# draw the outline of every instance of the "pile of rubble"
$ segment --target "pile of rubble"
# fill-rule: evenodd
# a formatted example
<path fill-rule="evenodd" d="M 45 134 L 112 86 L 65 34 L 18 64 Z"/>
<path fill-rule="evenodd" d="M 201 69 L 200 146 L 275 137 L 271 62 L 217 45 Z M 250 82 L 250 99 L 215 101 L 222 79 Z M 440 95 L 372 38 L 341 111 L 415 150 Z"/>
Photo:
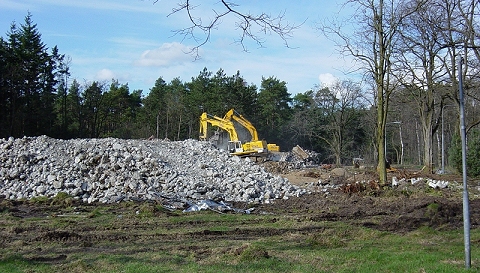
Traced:
<path fill-rule="evenodd" d="M 157 200 L 161 199 L 214 200 L 246 202 L 267 203 L 276 199 L 304 195 L 307 191 L 289 183 L 286 179 L 271 174 L 247 158 L 243 159 L 229 155 L 226 151 L 218 150 L 209 143 L 194 140 L 176 141 L 150 140 L 88 139 L 60 140 L 43 136 L 35 137 L 0 139 L 0 196 L 9 199 L 28 199 L 41 196 L 54 197 L 61 191 L 88 203 L 96 202 L 109 203 L 125 200 Z"/>

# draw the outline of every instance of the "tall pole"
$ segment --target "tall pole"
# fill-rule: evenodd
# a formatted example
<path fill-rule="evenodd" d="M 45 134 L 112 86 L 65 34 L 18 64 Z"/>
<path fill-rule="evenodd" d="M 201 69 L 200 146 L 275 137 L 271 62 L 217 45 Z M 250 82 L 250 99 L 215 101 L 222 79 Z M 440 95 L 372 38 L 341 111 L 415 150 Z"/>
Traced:
<path fill-rule="evenodd" d="M 461 56 L 459 63 L 458 75 L 459 81 L 460 118 L 460 130 L 462 146 L 462 159 L 463 181 L 463 208 L 464 230 L 464 236 L 465 258 L 465 266 L 468 270 L 471 265 L 470 242 L 470 226 L 469 203 L 467 181 L 466 154 L 466 136 L 464 114 L 464 103 L 463 82 L 462 75 L 463 71 L 462 67 L 464 59 Z"/>
<path fill-rule="evenodd" d="M 403 167 L 404 150 L 404 145 L 402 135 L 402 126 L 400 122 L 399 125 L 399 131 L 401 147 L 401 152 L 400 163 Z"/>

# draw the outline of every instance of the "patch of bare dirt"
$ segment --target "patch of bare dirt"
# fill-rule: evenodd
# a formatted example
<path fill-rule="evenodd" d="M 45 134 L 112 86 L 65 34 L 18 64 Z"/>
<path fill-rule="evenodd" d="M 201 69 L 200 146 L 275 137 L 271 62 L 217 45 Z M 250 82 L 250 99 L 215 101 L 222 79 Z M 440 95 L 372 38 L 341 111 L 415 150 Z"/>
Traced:
<path fill-rule="evenodd" d="M 425 182 L 412 185 L 407 183 L 400 187 L 382 186 L 378 185 L 378 176 L 374 171 L 365 169 L 324 168 L 320 167 L 299 170 L 285 171 L 278 173 L 289 180 L 292 184 L 312 190 L 312 194 L 286 200 L 278 200 L 272 205 L 263 205 L 258 208 L 268 213 L 281 214 L 300 215 L 314 221 L 344 221 L 384 231 L 403 233 L 411 231 L 423 226 L 427 226 L 436 229 L 455 229 L 463 226 L 463 204 L 461 190 L 458 188 L 462 180 L 461 176 L 453 174 L 444 175 L 426 174 L 416 170 L 400 169 L 388 174 L 389 182 L 395 176 L 398 180 L 405 179 L 420 178 L 450 181 L 452 186 L 444 189 L 437 189 L 429 188 Z M 478 227 L 480 220 L 480 201 L 478 197 L 477 181 L 469 180 L 470 190 L 475 193 L 470 195 L 470 220 L 472 228 Z M 311 185 L 338 185 L 334 188 L 314 187 Z"/>
<path fill-rule="evenodd" d="M 409 232 L 423 226 L 427 226 L 436 229 L 454 229 L 462 227 L 463 221 L 462 200 L 458 198 L 448 198 L 417 194 L 416 196 L 407 196 L 403 195 L 383 197 L 360 194 L 349 195 L 340 192 L 336 192 L 326 197 L 321 193 L 314 193 L 302 197 L 278 201 L 271 205 L 262 205 L 260 209 L 269 213 L 277 214 L 281 213 L 305 217 L 312 221 L 343 221 L 380 230 L 401 233 Z M 476 199 L 470 201 L 470 215 L 472 228 L 478 227 L 480 218 L 480 200 Z"/>

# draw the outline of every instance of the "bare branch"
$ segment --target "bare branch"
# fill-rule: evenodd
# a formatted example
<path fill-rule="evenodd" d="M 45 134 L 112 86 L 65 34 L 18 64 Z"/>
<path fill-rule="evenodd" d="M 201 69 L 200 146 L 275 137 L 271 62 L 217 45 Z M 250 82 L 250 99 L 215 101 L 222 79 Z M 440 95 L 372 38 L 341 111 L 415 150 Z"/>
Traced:
<path fill-rule="evenodd" d="M 195 5 L 192 0 L 182 0 L 171 12 L 168 16 L 182 12 L 185 12 L 190 23 L 190 26 L 173 31 L 175 35 L 183 36 L 183 39 L 193 39 L 197 44 L 190 51 L 199 59 L 199 49 L 204 45 L 209 42 L 212 36 L 212 32 L 221 24 L 222 20 L 233 16 L 236 20 L 235 27 L 239 32 L 239 38 L 234 41 L 241 45 L 244 51 L 248 51 L 246 44 L 247 40 L 252 41 L 262 48 L 265 42 L 263 36 L 274 34 L 281 38 L 286 47 L 290 47 L 288 41 L 292 36 L 293 32 L 303 24 L 297 25 L 291 24 L 285 20 L 285 11 L 276 16 L 272 16 L 266 13 L 254 14 L 247 12 L 240 11 L 238 4 L 229 1 L 221 0 L 218 7 L 212 9 L 213 14 L 213 18 L 207 21 L 202 20 L 206 16 L 203 14 L 199 15 L 196 10 L 201 4 Z M 154 4 L 160 0 L 153 0 Z"/>

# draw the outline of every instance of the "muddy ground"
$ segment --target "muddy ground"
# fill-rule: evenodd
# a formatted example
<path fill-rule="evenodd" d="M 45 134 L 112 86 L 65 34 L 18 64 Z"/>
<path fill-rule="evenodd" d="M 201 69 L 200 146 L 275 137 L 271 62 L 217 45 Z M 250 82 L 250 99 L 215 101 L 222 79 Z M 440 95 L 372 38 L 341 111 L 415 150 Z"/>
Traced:
<path fill-rule="evenodd" d="M 265 218 L 265 221 L 274 221 L 283 217 L 296 218 L 299 223 L 330 221 L 340 221 L 351 224 L 400 234 L 409 232 L 422 227 L 428 227 L 439 230 L 462 229 L 463 223 L 461 177 L 453 175 L 447 176 L 430 176 L 436 179 L 445 179 L 460 182 L 445 189 L 433 189 L 423 184 L 393 188 L 389 186 L 380 187 L 375 181 L 375 173 L 365 170 L 355 170 L 355 175 L 331 176 L 332 170 L 314 169 L 279 172 L 294 184 L 312 190 L 311 194 L 285 200 L 278 200 L 271 204 L 231 204 L 238 208 L 254 208 L 252 214 L 272 215 L 274 218 Z M 120 242 L 134 246 L 136 251 L 149 251 L 158 247 L 150 244 L 158 239 L 174 242 L 179 239 L 179 233 L 171 233 L 157 234 L 148 230 L 161 225 L 168 225 L 167 229 L 182 229 L 185 223 L 180 221 L 176 227 L 176 222 L 152 223 L 156 220 L 140 221 L 131 215 L 147 212 L 154 216 L 169 217 L 179 217 L 180 213 L 159 209 L 159 203 L 109 204 L 83 204 L 71 199 L 63 199 L 38 202 L 5 200 L 0 198 L 0 248 L 23 252 L 25 256 L 41 262 L 60 262 L 79 249 L 103 252 L 101 253 L 116 252 L 115 248 L 105 247 L 111 242 Z M 220 224 L 198 220 L 187 222 L 190 227 L 198 226 L 200 231 L 181 233 L 181 241 L 190 238 L 199 241 L 210 241 L 215 238 L 255 239 L 284 233 L 291 234 L 292 229 L 274 228 L 250 228 L 248 220 L 243 219 L 237 228 L 223 231 L 210 228 Z M 470 180 L 470 219 L 472 229 L 480 226 L 480 198 L 478 198 L 478 181 Z M 107 226 L 96 222 L 96 212 L 99 208 L 119 218 Z M 49 243 L 62 242 L 64 248 L 56 254 L 54 250 L 40 247 L 33 249 L 26 247 L 38 245 L 39 242 Z M 69 219 L 52 225 L 45 223 L 33 222 L 28 219 L 39 219 L 43 222 L 53 218 L 60 219 L 65 216 Z M 420 174 L 403 170 L 388 175 L 398 177 L 419 176 Z M 339 186 L 326 191 L 318 184 L 319 180 Z M 202 248 L 193 251 L 198 255 L 212 255 Z M 368 181 L 362 186 L 353 187 L 355 181 Z M 315 230 L 295 230 L 295 232 L 311 232 Z M 72 215 L 78 215 L 81 219 L 76 221 Z"/>
<path fill-rule="evenodd" d="M 329 165 L 290 171 L 276 165 L 272 166 L 265 167 L 287 178 L 293 184 L 312 190 L 312 194 L 277 202 L 273 206 L 263 205 L 259 209 L 273 213 L 306 215 L 314 220 L 341 221 L 385 231 L 400 233 L 408 232 L 423 226 L 427 226 L 436 229 L 454 229 L 463 227 L 463 199 L 462 176 L 457 174 L 430 174 L 414 169 L 394 169 L 387 174 L 390 182 L 394 176 L 398 180 L 403 179 L 419 178 L 449 181 L 449 186 L 444 189 L 433 189 L 424 182 L 413 185 L 406 183 L 396 187 L 389 185 L 381 187 L 377 182 L 379 177 L 371 168 L 356 169 L 352 168 L 336 169 Z M 479 227 L 480 219 L 480 202 L 479 181 L 474 179 L 468 179 L 470 219 L 471 227 L 475 228 Z M 338 185 L 338 189 L 330 189 L 326 195 L 324 184 Z M 356 182 L 361 182 L 361 186 L 357 186 Z"/>

